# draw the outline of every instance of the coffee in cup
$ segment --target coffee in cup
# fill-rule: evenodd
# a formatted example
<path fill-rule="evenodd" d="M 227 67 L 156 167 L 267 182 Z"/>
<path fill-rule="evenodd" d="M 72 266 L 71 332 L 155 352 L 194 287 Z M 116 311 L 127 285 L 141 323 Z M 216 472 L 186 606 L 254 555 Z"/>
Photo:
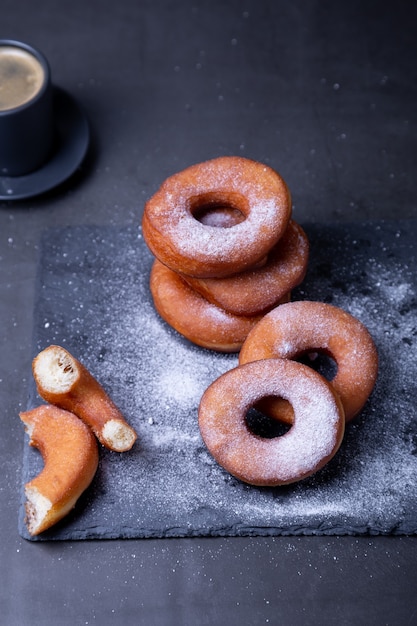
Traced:
<path fill-rule="evenodd" d="M 40 168 L 50 155 L 53 143 L 53 114 L 52 91 L 49 65 L 41 53 L 26 44 L 9 40 L 0 40 L 0 176 L 21 176 Z"/>
<path fill-rule="evenodd" d="M 45 72 L 40 62 L 31 54 L 22 48 L 4 45 L 0 47 L 0 110 L 5 111 L 19 107 L 28 102 L 38 94 L 42 87 L 45 81 Z"/>

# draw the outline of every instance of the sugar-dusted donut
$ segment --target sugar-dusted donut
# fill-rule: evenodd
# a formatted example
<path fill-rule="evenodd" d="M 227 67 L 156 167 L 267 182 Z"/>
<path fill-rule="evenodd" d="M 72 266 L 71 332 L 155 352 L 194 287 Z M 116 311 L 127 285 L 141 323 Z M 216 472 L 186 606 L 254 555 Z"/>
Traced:
<path fill-rule="evenodd" d="M 163 319 L 178 332 L 190 341 L 202 347 L 223 352 L 238 352 L 249 332 L 261 318 L 260 316 L 248 317 L 232 315 L 208 301 L 192 289 L 186 281 L 178 274 L 167 267 L 157 260 L 155 260 L 152 267 L 150 278 L 150 288 L 156 310 Z"/>
<path fill-rule="evenodd" d="M 251 485 L 266 486 L 277 486 L 299 481 L 320 469 L 333 457 L 340 445 L 344 432 L 344 414 L 341 402 L 325 379 L 309 367 L 290 360 L 276 359 L 267 359 L 239 366 L 223 374 L 208 387 L 201 399 L 198 416 L 201 435 L 208 449 L 216 461 L 233 476 Z M 281 436 L 273 438 L 263 438 L 249 430 L 246 418 L 249 409 L 258 403 L 260 399 L 268 396 L 281 397 L 290 402 L 294 412 L 294 421 L 289 431 Z"/>
<path fill-rule="evenodd" d="M 30 438 L 29 444 L 39 449 L 44 461 L 44 466 L 40 473 L 25 484 L 26 523 L 30 534 L 37 535 L 49 528 L 63 518 L 75 505 L 80 496 L 90 484 L 97 470 L 99 458 L 97 442 L 91 430 L 77 417 L 72 413 L 51 405 L 42 405 L 20 414 Z"/>
<path fill-rule="evenodd" d="M 307 237 L 303 229 L 295 222 L 291 220 L 284 234 L 267 256 L 266 261 L 262 266 L 255 269 L 247 270 L 238 274 L 218 279 L 214 278 L 201 279 L 183 276 L 191 286 L 209 301 L 236 315 L 256 315 L 272 308 L 288 293 L 303 281 L 307 268 L 309 252 L 309 245 Z"/>
<path fill-rule="evenodd" d="M 278 358 L 295 360 L 310 353 L 322 353 L 331 357 L 336 363 L 337 371 L 330 383 L 342 400 L 347 421 L 351 420 L 361 410 L 373 389 L 376 381 L 378 368 L 378 358 L 376 346 L 368 330 L 358 319 L 336 306 L 320 302 L 306 301 L 298 301 L 285 304 L 270 311 L 249 334 L 239 355 L 240 364 L 261 359 Z M 279 407 L 274 413 L 273 402 L 264 403 L 264 411 L 279 417 Z"/>
<path fill-rule="evenodd" d="M 289 190 L 280 175 L 268 166 L 243 157 L 219 157 L 190 167 L 167 178 L 160 188 L 146 203 L 142 223 L 143 237 L 155 256 L 174 271 L 200 278 L 219 277 L 235 274 L 253 266 L 268 253 L 285 231 L 291 215 L 291 202 Z M 208 219 L 199 220 L 199 215 L 222 209 L 242 213 L 243 221 L 232 220 L 232 225 L 224 227 L 210 224 Z"/>

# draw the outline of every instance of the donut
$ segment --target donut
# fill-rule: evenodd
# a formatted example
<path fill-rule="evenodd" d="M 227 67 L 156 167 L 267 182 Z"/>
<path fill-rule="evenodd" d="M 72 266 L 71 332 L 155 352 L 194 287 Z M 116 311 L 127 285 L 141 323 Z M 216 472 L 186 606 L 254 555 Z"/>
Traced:
<path fill-rule="evenodd" d="M 80 496 L 90 484 L 97 470 L 99 458 L 97 441 L 92 432 L 83 422 L 72 413 L 51 405 L 41 405 L 34 409 L 21 413 L 20 416 L 30 437 L 30 445 L 38 448 L 43 458 L 44 466 L 40 473 L 25 485 L 25 496 L 26 522 L 29 533 L 34 536 L 43 532 L 63 518 L 75 505 Z"/>
<path fill-rule="evenodd" d="M 51 345 L 39 353 L 33 360 L 32 369 L 38 392 L 43 399 L 52 404 L 72 412 L 85 422 L 93 431 L 101 443 L 108 449 L 119 452 L 124 452 L 131 449 L 137 437 L 135 431 L 126 421 L 121 413 L 100 384 L 82 364 L 66 350 L 60 346 Z"/>
<path fill-rule="evenodd" d="M 259 322 L 261 316 L 246 317 L 231 314 L 211 303 L 191 288 L 189 284 L 178 274 L 156 259 L 153 264 L 150 276 L 150 288 L 156 310 L 167 323 L 188 340 L 201 347 L 222 352 L 235 352 L 239 351 L 250 330 Z"/>
<path fill-rule="evenodd" d="M 243 345 L 239 355 L 239 364 L 262 359 L 277 358 L 296 360 L 309 353 L 321 353 L 333 358 L 337 367 L 337 371 L 330 384 L 340 397 L 344 408 L 346 421 L 350 421 L 360 412 L 372 391 L 376 381 L 378 368 L 378 358 L 376 346 L 368 330 L 360 321 L 340 308 L 326 303 L 309 301 L 299 301 L 284 304 L 267 313 L 249 334 Z M 264 411 L 279 418 L 280 408 L 274 413 L 273 402 L 268 401 Z"/>
<path fill-rule="evenodd" d="M 271 168 L 255 161 L 240 157 L 221 157 L 193 165 L 167 178 L 160 188 L 145 204 L 142 226 L 143 236 L 149 248 L 158 259 L 173 270 L 188 275 L 201 278 L 226 276 L 243 271 L 253 266 L 267 254 L 284 233 L 291 215 L 291 202 L 289 190 L 280 175 Z M 218 212 L 222 210 L 242 214 L 242 221 L 233 218 L 231 225 L 224 227 L 207 223 L 207 216 L 211 210 Z M 206 214 L 206 219 L 199 221 L 199 214 Z"/>
<path fill-rule="evenodd" d="M 344 417 L 343 406 L 327 381 L 319 374 L 307 366 L 290 360 L 276 359 L 267 359 L 238 366 L 222 375 L 207 388 L 202 397 L 199 407 L 198 417 L 201 436 L 211 455 L 229 473 L 245 483 L 258 486 L 279 486 L 302 480 L 319 470 L 334 456 L 340 445 L 344 434 Z M 293 423 L 288 432 L 279 437 L 265 438 L 256 435 L 249 429 L 246 418 L 249 409 L 257 404 L 261 398 L 268 396 L 281 397 L 292 404 L 294 415 Z"/>
<path fill-rule="evenodd" d="M 309 253 L 309 245 L 307 237 L 303 229 L 295 221 L 290 221 L 286 231 L 282 237 L 266 257 L 266 262 L 259 268 L 247 270 L 239 274 L 218 279 L 214 278 L 201 279 L 184 276 L 189 284 L 209 301 L 234 314 L 250 316 L 259 314 L 272 308 L 288 293 L 303 281 L 306 273 Z"/>

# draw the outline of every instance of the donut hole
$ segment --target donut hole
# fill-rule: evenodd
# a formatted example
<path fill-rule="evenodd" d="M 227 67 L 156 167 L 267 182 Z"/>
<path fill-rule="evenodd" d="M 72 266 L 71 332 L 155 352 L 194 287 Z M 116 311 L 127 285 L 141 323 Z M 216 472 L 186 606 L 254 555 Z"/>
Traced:
<path fill-rule="evenodd" d="M 230 228 L 240 223 L 245 220 L 249 210 L 247 201 L 244 197 L 237 193 L 208 192 L 190 199 L 190 212 L 195 219 L 205 225 L 217 228 Z"/>
<path fill-rule="evenodd" d="M 282 436 L 290 430 L 292 424 L 282 421 L 277 418 L 273 418 L 267 415 L 261 410 L 262 405 L 257 407 L 251 407 L 245 417 L 246 425 L 250 432 L 257 436 L 267 439 L 270 439 Z M 292 408 L 290 404 L 286 403 L 288 407 Z"/>
<path fill-rule="evenodd" d="M 299 355 L 295 360 L 303 364 L 308 366 L 320 374 L 329 381 L 333 380 L 337 373 L 338 368 L 336 360 L 329 353 L 322 350 L 311 351 L 311 350 Z"/>

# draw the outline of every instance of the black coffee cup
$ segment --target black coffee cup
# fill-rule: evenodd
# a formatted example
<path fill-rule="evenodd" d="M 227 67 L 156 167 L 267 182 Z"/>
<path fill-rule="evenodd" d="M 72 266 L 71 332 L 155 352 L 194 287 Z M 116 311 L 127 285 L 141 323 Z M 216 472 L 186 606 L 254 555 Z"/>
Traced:
<path fill-rule="evenodd" d="M 12 40 L 0 40 L 0 176 L 22 176 L 40 168 L 50 157 L 53 145 L 54 133 L 52 88 L 49 64 L 41 53 L 29 45 Z"/>

